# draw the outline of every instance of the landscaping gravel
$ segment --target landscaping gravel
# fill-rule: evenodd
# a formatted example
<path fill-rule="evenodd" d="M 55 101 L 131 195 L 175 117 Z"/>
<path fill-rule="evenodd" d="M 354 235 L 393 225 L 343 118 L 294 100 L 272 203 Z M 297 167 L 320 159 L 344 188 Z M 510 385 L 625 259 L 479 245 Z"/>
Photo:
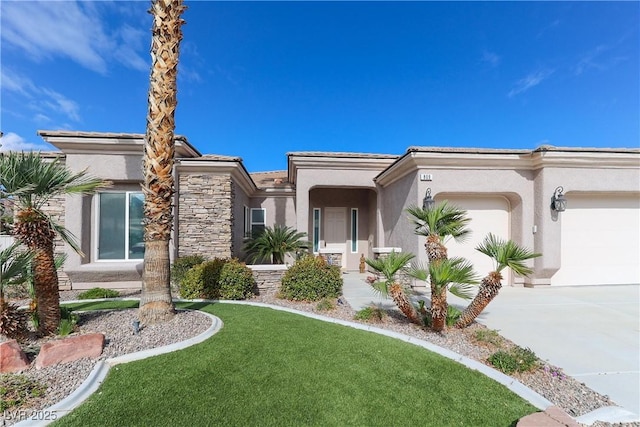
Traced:
<path fill-rule="evenodd" d="M 166 345 L 198 335 L 211 325 L 211 319 L 197 312 L 180 311 L 170 323 L 144 327 L 137 336 L 132 333 L 132 324 L 138 310 L 119 310 L 104 312 L 89 312 L 82 314 L 78 333 L 101 332 L 106 333 L 106 344 L 100 360 L 150 348 Z M 559 368 L 543 363 L 541 367 L 533 372 L 512 375 L 519 381 L 539 393 L 571 415 L 577 417 L 601 407 L 615 405 L 607 396 L 602 396 L 582 383 L 565 375 Z M 390 310 L 387 317 L 381 322 L 363 322 L 382 328 L 428 341 L 473 359 L 486 363 L 487 358 L 499 348 L 495 344 L 476 340 L 476 331 L 487 328 L 475 323 L 465 330 L 449 329 L 446 334 L 435 333 L 410 324 L 398 311 Z M 82 359 L 78 361 L 37 370 L 32 367 L 23 373 L 29 377 L 49 386 L 44 397 L 32 403 L 31 410 L 43 409 L 63 399 L 83 382 L 95 365 L 96 360 Z M 355 312 L 342 297 L 332 310 L 317 310 L 317 303 L 293 302 L 279 299 L 272 295 L 255 296 L 251 301 L 282 306 L 354 322 Z M 611 424 L 599 422 L 593 425 L 599 427 L 640 427 L 640 423 Z M 77 291 L 61 291 L 61 300 L 76 299 Z M 515 345 L 499 336 L 501 348 L 505 349 Z M 140 291 L 130 291 L 122 296 L 137 296 Z M 12 421 L 0 417 L 0 420 L 11 426 Z"/>

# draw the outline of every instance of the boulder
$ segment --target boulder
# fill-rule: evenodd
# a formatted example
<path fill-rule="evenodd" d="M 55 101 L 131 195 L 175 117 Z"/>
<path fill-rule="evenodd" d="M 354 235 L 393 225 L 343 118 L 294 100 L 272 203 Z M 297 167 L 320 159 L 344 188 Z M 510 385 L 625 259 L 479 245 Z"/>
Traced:
<path fill-rule="evenodd" d="M 29 362 L 27 357 L 15 339 L 0 343 L 0 373 L 5 373 L 21 371 L 27 369 L 29 366 Z"/>
<path fill-rule="evenodd" d="M 102 354 L 105 338 L 103 334 L 99 333 L 91 333 L 48 342 L 42 345 L 35 362 L 36 369 L 40 369 L 49 366 L 74 361 L 83 358 L 97 358 Z"/>

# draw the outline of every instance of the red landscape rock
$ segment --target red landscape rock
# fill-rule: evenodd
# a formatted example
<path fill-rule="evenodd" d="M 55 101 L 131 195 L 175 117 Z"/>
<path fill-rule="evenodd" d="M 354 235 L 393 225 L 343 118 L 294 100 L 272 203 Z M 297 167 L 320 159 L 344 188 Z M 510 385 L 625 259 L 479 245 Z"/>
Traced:
<path fill-rule="evenodd" d="M 25 354 L 18 344 L 16 340 L 12 340 L 0 343 L 0 373 L 5 373 L 21 371 L 27 369 L 29 365 L 29 362 Z"/>
<path fill-rule="evenodd" d="M 103 334 L 97 333 L 91 333 L 48 342 L 43 344 L 37 357 L 35 363 L 36 368 L 39 369 L 52 365 L 69 362 L 83 358 L 95 358 L 101 355 L 105 338 Z"/>

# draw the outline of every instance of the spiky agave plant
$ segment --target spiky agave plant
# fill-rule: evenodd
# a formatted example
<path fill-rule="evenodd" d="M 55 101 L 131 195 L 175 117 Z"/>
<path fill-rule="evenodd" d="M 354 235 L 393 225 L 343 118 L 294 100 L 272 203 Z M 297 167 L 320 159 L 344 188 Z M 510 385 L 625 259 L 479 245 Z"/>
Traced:
<path fill-rule="evenodd" d="M 471 324 L 486 307 L 498 294 L 502 286 L 502 281 L 503 277 L 501 272 L 508 267 L 517 275 L 526 276 L 533 271 L 524 262 L 542 255 L 520 246 L 511 240 L 504 240 L 490 233 L 476 249 L 480 252 L 492 258 L 494 263 L 495 269 L 482 279 L 479 291 L 473 300 L 464 311 L 455 325 L 458 328 L 463 328 Z"/>

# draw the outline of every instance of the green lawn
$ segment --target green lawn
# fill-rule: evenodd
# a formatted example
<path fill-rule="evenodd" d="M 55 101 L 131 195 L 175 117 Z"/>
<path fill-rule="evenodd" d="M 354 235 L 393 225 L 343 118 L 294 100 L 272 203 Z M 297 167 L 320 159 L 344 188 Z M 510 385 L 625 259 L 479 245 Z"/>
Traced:
<path fill-rule="evenodd" d="M 200 304 L 198 308 L 220 317 L 224 323 L 222 330 L 205 342 L 184 350 L 114 367 L 99 391 L 72 413 L 57 422 L 55 426 L 176 426 L 180 425 L 199 426 L 300 426 L 304 425 L 327 426 L 419 425 L 426 426 L 511 426 L 521 417 L 536 411 L 534 407 L 492 380 L 463 366 L 413 345 L 372 333 L 310 319 L 299 315 L 258 307 L 227 304 Z"/>

